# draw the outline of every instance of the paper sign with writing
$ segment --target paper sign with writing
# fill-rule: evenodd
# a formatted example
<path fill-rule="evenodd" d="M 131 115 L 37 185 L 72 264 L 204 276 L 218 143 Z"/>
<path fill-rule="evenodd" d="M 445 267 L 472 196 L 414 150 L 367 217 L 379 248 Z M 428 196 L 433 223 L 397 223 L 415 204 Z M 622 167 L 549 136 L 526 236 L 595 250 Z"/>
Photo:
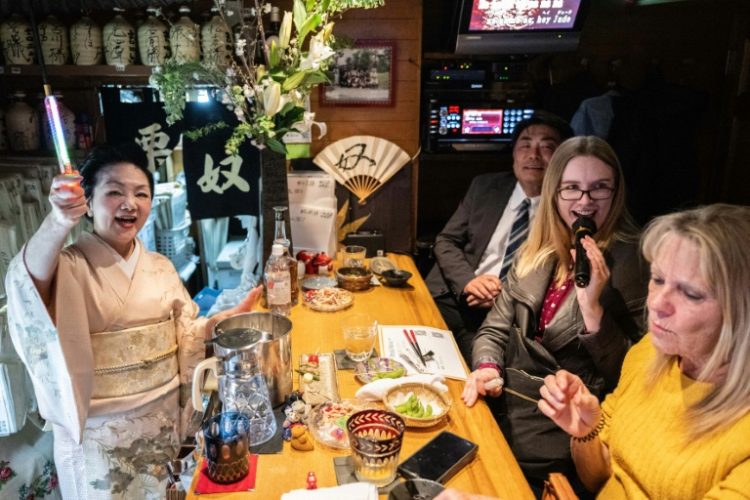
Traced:
<path fill-rule="evenodd" d="M 332 256 L 336 253 L 336 219 L 337 207 L 335 195 L 335 182 L 330 175 L 322 172 L 296 172 L 288 174 L 288 182 L 290 213 L 290 221 L 295 253 L 303 249 L 318 252 L 323 251 Z"/>
<path fill-rule="evenodd" d="M 325 173 L 313 172 L 309 173 L 293 173 L 288 175 L 288 180 L 289 200 L 290 204 L 313 204 L 321 206 L 336 207 L 335 188 L 335 182 L 331 176 Z"/>

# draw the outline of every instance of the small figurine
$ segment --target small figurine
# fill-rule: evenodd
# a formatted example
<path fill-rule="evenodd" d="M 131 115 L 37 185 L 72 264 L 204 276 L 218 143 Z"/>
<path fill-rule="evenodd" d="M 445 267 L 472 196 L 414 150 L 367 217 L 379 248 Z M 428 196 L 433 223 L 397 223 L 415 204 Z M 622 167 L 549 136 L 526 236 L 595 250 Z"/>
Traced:
<path fill-rule="evenodd" d="M 283 410 L 286 418 L 283 423 L 283 427 L 282 436 L 284 440 L 288 441 L 292 439 L 292 427 L 299 426 L 306 430 L 305 421 L 310 411 L 310 405 L 306 404 L 299 391 L 294 391 L 287 399 Z"/>
<path fill-rule="evenodd" d="M 292 448 L 301 451 L 310 451 L 314 449 L 314 445 L 312 437 L 305 426 L 301 425 L 293 425 L 291 428 L 291 444 Z"/>
<path fill-rule="evenodd" d="M 313 471 L 309 471 L 307 476 L 306 485 L 306 489 L 310 490 L 317 489 L 317 479 L 315 474 Z"/>

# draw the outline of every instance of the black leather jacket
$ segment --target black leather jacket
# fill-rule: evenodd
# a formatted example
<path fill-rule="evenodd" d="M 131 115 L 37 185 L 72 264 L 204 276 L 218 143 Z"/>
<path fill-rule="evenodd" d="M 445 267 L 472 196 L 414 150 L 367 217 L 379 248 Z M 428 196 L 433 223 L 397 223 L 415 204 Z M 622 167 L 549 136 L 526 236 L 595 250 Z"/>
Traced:
<path fill-rule="evenodd" d="M 616 242 L 604 254 L 611 273 L 609 283 L 604 287 L 600 300 L 604 310 L 600 331 L 586 334 L 574 290 L 567 296 L 545 331 L 541 342 L 536 340 L 540 311 L 557 262 L 552 262 L 519 280 L 514 271 L 509 274 L 510 278 L 478 332 L 473 345 L 473 368 L 484 362 L 496 363 L 502 369 L 506 388 L 538 400 L 543 377 L 560 369 L 565 369 L 579 376 L 594 394 L 601 398 L 616 386 L 626 351 L 642 336 L 647 279 L 647 267 L 641 259 L 637 244 Z M 501 426 L 524 471 L 533 476 L 556 470 L 570 471 L 560 463 L 569 461 L 569 437 L 528 401 L 503 393 L 499 405 L 495 405 Z"/>

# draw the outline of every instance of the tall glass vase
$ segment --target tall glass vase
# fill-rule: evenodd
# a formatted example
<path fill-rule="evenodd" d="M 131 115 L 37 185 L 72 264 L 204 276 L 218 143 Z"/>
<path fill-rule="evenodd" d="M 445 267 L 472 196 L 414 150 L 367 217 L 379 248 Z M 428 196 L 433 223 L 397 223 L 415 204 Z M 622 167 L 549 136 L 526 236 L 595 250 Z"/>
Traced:
<path fill-rule="evenodd" d="M 268 147 L 260 151 L 261 179 L 261 188 L 260 192 L 263 257 L 262 263 L 266 262 L 271 252 L 271 248 L 275 235 L 275 227 L 274 206 L 289 206 L 286 160 L 284 155 L 271 151 Z M 293 249 L 290 222 L 285 220 L 286 234 Z"/>

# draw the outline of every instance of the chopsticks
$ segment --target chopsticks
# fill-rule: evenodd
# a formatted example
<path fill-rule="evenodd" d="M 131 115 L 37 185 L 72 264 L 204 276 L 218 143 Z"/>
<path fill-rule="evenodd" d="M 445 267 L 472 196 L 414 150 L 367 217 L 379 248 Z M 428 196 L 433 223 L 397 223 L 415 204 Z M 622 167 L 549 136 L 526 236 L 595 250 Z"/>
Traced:
<path fill-rule="evenodd" d="M 417 340 L 415 334 L 413 330 L 408 330 L 404 329 L 403 332 L 409 344 L 416 354 L 420 360 L 423 366 L 427 366 L 426 360 Z"/>

